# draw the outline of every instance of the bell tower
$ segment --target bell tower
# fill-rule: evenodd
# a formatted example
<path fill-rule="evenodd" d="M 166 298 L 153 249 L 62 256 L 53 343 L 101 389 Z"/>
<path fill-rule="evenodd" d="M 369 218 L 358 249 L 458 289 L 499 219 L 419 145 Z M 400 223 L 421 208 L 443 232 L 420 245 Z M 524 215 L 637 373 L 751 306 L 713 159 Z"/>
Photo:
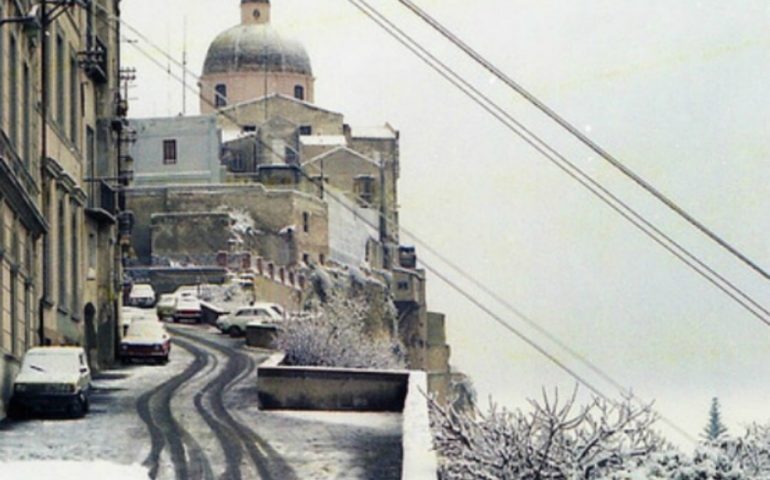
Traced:
<path fill-rule="evenodd" d="M 242 25 L 261 24 L 270 24 L 270 11 L 271 9 L 270 0 L 241 0 L 241 21 Z"/>

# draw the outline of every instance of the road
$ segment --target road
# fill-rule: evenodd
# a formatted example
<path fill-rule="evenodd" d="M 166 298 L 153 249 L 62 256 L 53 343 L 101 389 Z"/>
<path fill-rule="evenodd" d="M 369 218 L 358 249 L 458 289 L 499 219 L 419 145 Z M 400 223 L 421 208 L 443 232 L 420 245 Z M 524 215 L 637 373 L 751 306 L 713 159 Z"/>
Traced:
<path fill-rule="evenodd" d="M 0 462 L 48 460 L 89 461 L 102 460 L 125 465 L 144 465 L 151 479 L 220 480 L 252 479 L 283 480 L 314 478 L 399 478 L 400 452 L 400 417 L 396 415 L 268 412 L 260 412 L 256 400 L 256 369 L 269 353 L 245 348 L 242 340 L 221 335 L 206 327 L 169 325 L 173 338 L 171 361 L 165 366 L 131 365 L 95 376 L 90 414 L 81 419 L 50 418 L 0 422 Z"/>

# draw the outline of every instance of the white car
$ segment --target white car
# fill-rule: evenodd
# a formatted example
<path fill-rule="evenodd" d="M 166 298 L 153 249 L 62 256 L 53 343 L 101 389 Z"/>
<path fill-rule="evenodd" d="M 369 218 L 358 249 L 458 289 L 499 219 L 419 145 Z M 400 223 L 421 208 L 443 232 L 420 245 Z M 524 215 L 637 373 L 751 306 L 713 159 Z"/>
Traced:
<path fill-rule="evenodd" d="M 126 306 L 122 306 L 120 313 L 120 319 L 123 335 L 124 335 L 131 323 L 136 320 L 141 320 L 145 318 L 144 314 L 144 310 L 134 307 Z"/>
<path fill-rule="evenodd" d="M 156 304 L 156 313 L 159 319 L 163 319 L 169 317 L 173 317 L 176 308 L 177 296 L 174 294 L 162 294 L 158 300 Z"/>
<path fill-rule="evenodd" d="M 171 345 L 171 339 L 163 323 L 151 320 L 145 320 L 132 323 L 125 336 L 121 342 L 119 355 L 122 362 L 127 363 L 134 359 L 153 360 L 159 363 L 164 364 L 168 362 Z"/>
<path fill-rule="evenodd" d="M 31 412 L 42 413 L 57 411 L 67 413 L 76 418 L 84 416 L 89 410 L 89 395 L 91 376 L 84 350 L 79 347 L 37 347 L 29 350 L 24 356 L 20 372 L 14 381 L 13 392 L 9 405 L 8 413 L 10 417 L 19 417 Z"/>
<path fill-rule="evenodd" d="M 245 333 L 247 324 L 251 323 L 272 324 L 279 323 L 284 320 L 284 313 L 283 309 L 280 305 L 273 303 L 255 303 L 251 305 L 239 307 L 235 312 L 219 318 L 216 323 L 218 329 L 223 333 L 227 333 L 233 336 L 238 336 Z"/>
<path fill-rule="evenodd" d="M 153 287 L 149 284 L 134 284 L 128 297 L 127 305 L 137 307 L 148 308 L 154 306 L 156 299 L 156 295 Z"/>
<path fill-rule="evenodd" d="M 200 322 L 202 318 L 202 314 L 200 300 L 192 296 L 184 296 L 177 298 L 173 318 L 173 322 L 187 321 Z"/>

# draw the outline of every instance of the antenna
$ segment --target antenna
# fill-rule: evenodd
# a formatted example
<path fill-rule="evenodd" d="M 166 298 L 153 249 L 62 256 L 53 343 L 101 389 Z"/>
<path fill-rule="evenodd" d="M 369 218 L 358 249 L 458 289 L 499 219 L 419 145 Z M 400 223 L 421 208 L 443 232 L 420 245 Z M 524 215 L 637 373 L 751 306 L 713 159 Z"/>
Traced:
<path fill-rule="evenodd" d="M 185 116 L 186 114 L 186 102 L 187 80 L 187 16 L 184 16 L 183 25 L 183 44 L 182 63 L 183 67 L 182 72 L 183 72 L 182 83 L 182 115 Z"/>

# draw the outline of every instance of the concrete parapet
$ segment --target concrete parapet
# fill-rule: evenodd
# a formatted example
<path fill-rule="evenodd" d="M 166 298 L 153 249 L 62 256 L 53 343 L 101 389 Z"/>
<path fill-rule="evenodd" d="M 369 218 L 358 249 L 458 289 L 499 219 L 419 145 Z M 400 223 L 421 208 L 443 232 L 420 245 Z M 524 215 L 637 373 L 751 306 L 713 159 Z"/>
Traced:
<path fill-rule="evenodd" d="M 428 480 L 437 478 L 437 457 L 433 447 L 428 405 L 429 375 L 421 371 L 394 371 L 304 367 L 278 367 L 284 356 L 280 353 L 272 356 L 258 368 L 258 394 L 263 409 L 344 410 L 363 411 L 387 411 L 402 412 L 402 480 Z"/>
<path fill-rule="evenodd" d="M 258 398 L 263 409 L 316 410 L 368 411 L 400 412 L 403 408 L 408 386 L 408 372 L 309 367 L 279 367 L 260 367 L 258 371 Z"/>
<path fill-rule="evenodd" d="M 428 384 L 426 372 L 411 371 L 409 376 L 408 389 L 403 411 L 402 442 L 403 457 L 402 462 L 402 479 L 409 480 L 436 479 L 438 466 L 437 458 L 433 445 L 433 439 L 430 426 L 429 410 L 427 398 Z"/>

